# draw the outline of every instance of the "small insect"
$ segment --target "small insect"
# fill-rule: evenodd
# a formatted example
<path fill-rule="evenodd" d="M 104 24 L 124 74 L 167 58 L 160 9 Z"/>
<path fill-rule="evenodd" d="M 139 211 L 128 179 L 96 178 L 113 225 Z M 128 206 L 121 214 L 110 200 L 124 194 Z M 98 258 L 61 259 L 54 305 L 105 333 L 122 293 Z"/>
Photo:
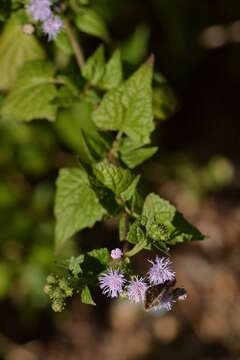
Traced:
<path fill-rule="evenodd" d="M 164 308 L 164 307 L 169 310 L 171 309 L 172 303 L 176 302 L 178 300 L 185 300 L 187 296 L 187 291 L 183 288 L 173 288 L 176 282 L 176 279 L 170 280 L 168 280 L 161 284 L 155 285 L 148 287 L 148 288 L 145 293 L 144 306 L 145 311 L 149 311 L 159 306 Z"/>

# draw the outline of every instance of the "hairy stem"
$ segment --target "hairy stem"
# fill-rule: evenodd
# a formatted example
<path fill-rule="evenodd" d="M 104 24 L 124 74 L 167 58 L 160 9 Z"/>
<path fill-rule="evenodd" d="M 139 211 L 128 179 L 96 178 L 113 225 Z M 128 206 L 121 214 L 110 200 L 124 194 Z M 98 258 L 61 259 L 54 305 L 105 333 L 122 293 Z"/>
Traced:
<path fill-rule="evenodd" d="M 65 29 L 68 37 L 73 49 L 76 59 L 77 62 L 81 72 L 82 72 L 83 68 L 84 68 L 85 62 L 82 50 L 73 32 L 69 21 L 67 20 L 69 19 L 65 19 L 64 22 Z"/>

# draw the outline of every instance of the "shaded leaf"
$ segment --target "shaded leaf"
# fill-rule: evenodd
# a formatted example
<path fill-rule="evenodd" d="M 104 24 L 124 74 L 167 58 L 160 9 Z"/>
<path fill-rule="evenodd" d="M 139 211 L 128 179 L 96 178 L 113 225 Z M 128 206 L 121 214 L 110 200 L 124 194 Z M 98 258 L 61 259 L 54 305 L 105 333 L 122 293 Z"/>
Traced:
<path fill-rule="evenodd" d="M 80 14 L 79 12 L 76 18 L 76 24 L 79 29 L 84 32 L 91 35 L 101 38 L 106 41 L 109 41 L 109 37 L 106 25 L 102 19 L 94 10 L 86 8 L 82 8 Z"/>
<path fill-rule="evenodd" d="M 72 168 L 68 169 L 61 169 L 57 181 L 57 188 L 54 211 L 56 219 L 55 234 L 56 247 L 59 249 L 64 243 L 68 239 L 78 231 L 88 227 L 92 227 L 95 223 L 97 221 L 101 220 L 102 216 L 104 215 L 105 211 L 100 204 L 95 192 L 91 189 L 87 175 L 84 171 L 78 168 Z"/>
<path fill-rule="evenodd" d="M 105 64 L 104 49 L 102 45 L 97 48 L 97 49 L 88 59 L 83 69 L 82 74 L 90 83 L 92 85 L 97 85 L 101 80 L 104 74 L 105 68 Z"/>
<path fill-rule="evenodd" d="M 100 156 L 104 156 L 107 150 L 107 145 L 105 141 L 98 132 L 96 127 L 91 118 L 92 116 L 93 107 L 90 103 L 83 101 L 77 101 L 79 102 L 74 102 L 70 108 L 60 110 L 58 114 L 56 123 L 55 125 L 61 137 L 66 144 L 75 151 L 77 151 L 81 160 L 86 163 L 90 164 L 96 162 L 91 150 L 94 145 L 94 150 L 96 154 Z"/>
<path fill-rule="evenodd" d="M 28 121 L 36 119 L 47 119 L 51 121 L 55 120 L 57 110 L 57 106 L 51 103 L 58 93 L 55 86 L 53 83 L 54 77 L 54 66 L 50 63 L 39 61 L 31 61 L 33 62 L 26 63 L 20 71 L 13 87 L 5 99 L 0 110 L 3 117 L 12 119 Z"/>

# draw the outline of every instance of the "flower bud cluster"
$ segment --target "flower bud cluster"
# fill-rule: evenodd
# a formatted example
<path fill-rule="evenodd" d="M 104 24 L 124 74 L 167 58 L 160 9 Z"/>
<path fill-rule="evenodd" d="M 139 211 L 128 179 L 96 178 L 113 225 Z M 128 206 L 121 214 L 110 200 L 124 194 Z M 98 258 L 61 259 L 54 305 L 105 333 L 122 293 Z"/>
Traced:
<path fill-rule="evenodd" d="M 56 312 L 60 312 L 64 310 L 67 296 L 68 297 L 72 297 L 73 293 L 73 289 L 70 286 L 69 281 L 65 278 L 59 278 L 53 275 L 49 275 L 47 278 L 47 283 L 44 287 L 44 292 L 48 295 L 52 302 L 52 309 Z"/>
<path fill-rule="evenodd" d="M 56 39 L 57 36 L 63 27 L 63 22 L 60 17 L 54 14 L 51 8 L 52 6 L 52 0 L 29 0 L 28 4 L 26 5 L 26 9 L 28 13 L 32 18 L 35 22 L 40 22 L 43 33 L 47 35 L 49 41 Z"/>

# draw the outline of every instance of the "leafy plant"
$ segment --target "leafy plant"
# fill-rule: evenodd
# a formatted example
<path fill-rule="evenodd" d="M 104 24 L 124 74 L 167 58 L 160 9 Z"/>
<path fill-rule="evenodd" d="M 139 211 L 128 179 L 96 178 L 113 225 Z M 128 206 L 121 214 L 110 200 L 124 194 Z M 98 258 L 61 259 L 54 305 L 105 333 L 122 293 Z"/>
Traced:
<path fill-rule="evenodd" d="M 141 176 L 131 171 L 157 152 L 157 146 L 151 146 L 151 136 L 158 123 L 155 119 L 164 120 L 175 110 L 176 100 L 165 79 L 160 82 L 158 74 L 154 74 L 154 55 L 150 55 L 146 61 L 126 79 L 120 49 L 111 49 L 109 32 L 103 19 L 86 1 L 76 0 L 58 2 L 45 0 L 43 12 L 39 7 L 39 0 L 9 2 L 5 26 L 0 39 L 0 87 L 4 93 L 0 108 L 1 122 L 15 124 L 20 121 L 47 120 L 54 122 L 54 127 L 64 143 L 79 155 L 79 163 L 74 166 L 60 169 L 56 184 L 56 191 L 54 212 L 55 216 L 55 249 L 57 253 L 64 252 L 64 245 L 78 232 L 108 218 L 116 218 L 119 222 L 119 239 L 132 248 L 111 252 L 106 248 L 99 248 L 68 258 L 62 262 L 62 273 L 49 275 L 44 289 L 51 299 L 53 311 L 62 311 L 68 298 L 79 292 L 83 303 L 95 305 L 89 288 L 98 285 L 99 278 L 102 291 L 113 296 L 127 296 L 128 289 L 127 281 L 134 281 L 144 289 L 148 287 L 146 282 L 134 280 L 132 258 L 143 249 L 150 250 L 157 249 L 169 255 L 170 248 L 180 242 L 204 239 L 203 235 L 183 217 L 172 204 L 153 192 L 145 197 L 141 190 Z M 107 44 L 110 55 L 106 60 L 105 47 L 102 43 L 86 61 L 81 46 L 81 33 L 89 34 L 102 40 Z M 38 39 L 44 34 L 54 42 L 43 47 Z M 114 278 L 119 284 L 119 288 L 109 290 L 109 284 Z M 168 263 L 156 262 L 159 272 Z M 13 42 L 12 47 L 5 50 L 9 39 Z M 13 50 L 17 56 L 10 56 Z M 136 62 L 135 55 L 129 55 Z"/>

